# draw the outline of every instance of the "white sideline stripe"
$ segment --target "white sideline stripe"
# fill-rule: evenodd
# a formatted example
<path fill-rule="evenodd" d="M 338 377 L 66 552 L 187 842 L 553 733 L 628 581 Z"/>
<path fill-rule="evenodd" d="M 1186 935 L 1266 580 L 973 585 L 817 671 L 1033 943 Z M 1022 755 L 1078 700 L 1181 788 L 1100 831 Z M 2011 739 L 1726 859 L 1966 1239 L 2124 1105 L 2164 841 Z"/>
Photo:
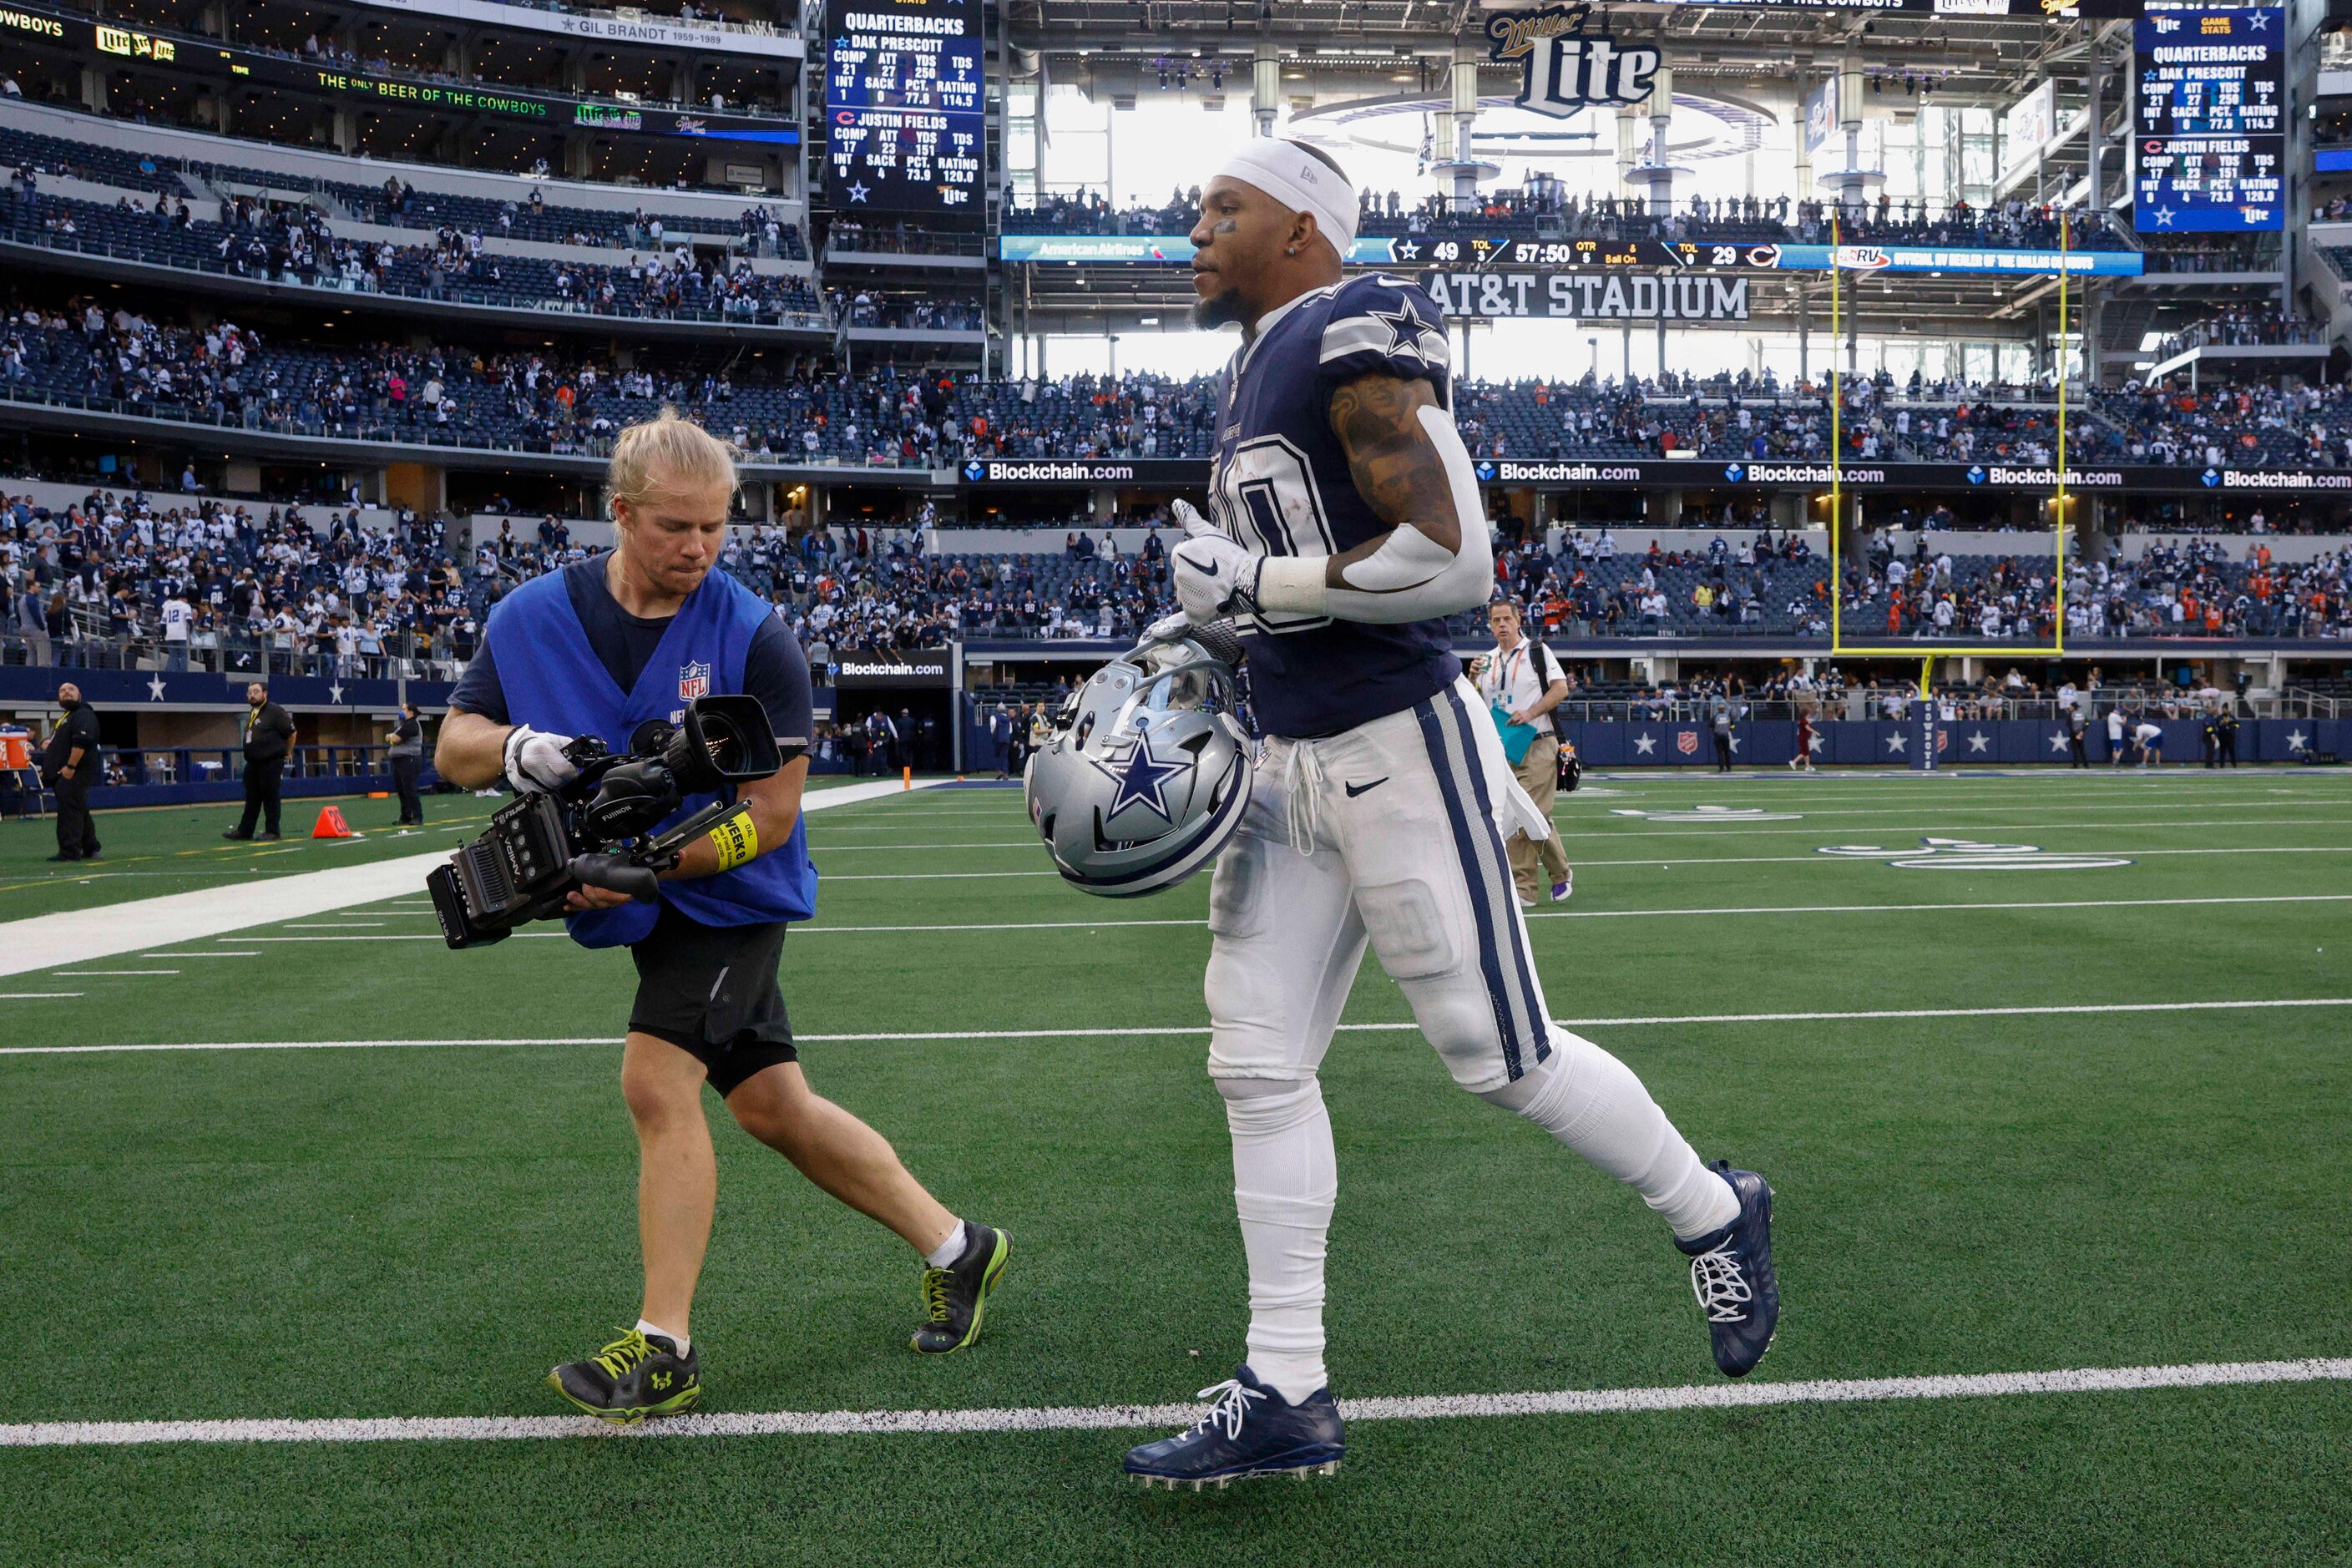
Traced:
<path fill-rule="evenodd" d="M 2352 893 L 2065 900 L 1846 904 L 1821 906 L 1755 906 L 1599 910 L 1525 910 L 1526 920 L 1650 918 L 2094 909 L 2337 902 L 2352 901 Z M 796 935 L 854 934 L 956 933 L 1033 931 L 1206 927 L 1206 919 L 1119 920 L 866 925 L 795 925 Z M 389 933 L 359 935 L 240 936 L 242 942 L 278 943 L 326 942 L 442 942 L 439 933 Z M 566 931 L 516 931 L 515 939 L 563 939 Z"/>
<path fill-rule="evenodd" d="M 2155 822 L 2098 821 L 2074 823 L 1979 823 L 1946 820 L 1903 825 L 1856 825 L 1854 830 L 1882 833 L 1909 832 L 1950 833 L 2031 832 L 2202 828 L 2263 828 L 2290 826 L 2347 826 L 2347 818 L 2169 821 Z M 1727 818 L 1719 825 L 1700 827 L 1599 832 L 1559 831 L 1561 839 L 1591 839 L 1618 842 L 1655 837 L 1698 837 L 1717 839 L 1789 835 L 1818 837 L 1825 831 L 1822 826 L 1757 827 L 1741 826 L 1738 818 Z M 820 843 L 812 846 L 812 854 L 820 858 L 855 853 L 1024 849 L 1035 851 L 1044 847 L 1037 839 L 1013 841 L 876 844 Z"/>
<path fill-rule="evenodd" d="M 0 977 L 119 956 L 151 948 L 325 914 L 419 891 L 425 873 L 448 858 L 445 849 L 273 879 L 265 884 L 206 889 L 76 910 L 51 913 L 0 923 Z M 803 800 L 803 815 L 859 800 L 905 793 L 898 780 L 814 793 Z"/>
<path fill-rule="evenodd" d="M 1824 799 L 1869 799 L 1870 795 L 1817 796 L 1809 794 L 1801 797 L 1768 798 L 1759 795 L 1747 809 L 1802 810 L 1808 818 L 1917 814 L 1923 807 L 1922 802 L 1822 809 L 1818 804 Z M 2222 802 L 2206 800 L 2167 802 L 2134 801 L 2127 805 L 2132 811 L 2238 809 L 2284 809 L 2317 805 L 2342 804 L 2342 800 L 2315 794 L 2286 799 L 2248 799 Z M 2082 811 L 2095 805 L 2077 800 L 2033 804 L 2005 799 L 1989 799 L 1980 804 L 1940 803 L 1930 808 L 1953 812 L 1989 811 L 2032 813 Z M 847 821 L 829 826 L 828 834 L 905 831 L 908 826 L 927 824 L 950 813 L 933 811 L 908 818 Z M 1011 826 L 1026 822 L 1025 812 L 982 813 L 992 822 Z M 1579 803 L 1564 795 L 1556 801 L 1555 816 Z M 1620 800 L 1638 797 L 1613 795 L 1602 798 Z M 1690 802 L 1680 802 L 1677 808 L 1688 810 Z"/>
<path fill-rule="evenodd" d="M 52 972 L 60 978 L 97 977 L 101 976 L 145 976 L 179 974 L 182 971 L 175 969 L 93 969 L 89 970 L 60 971 Z"/>
<path fill-rule="evenodd" d="M 585 1416 L 475 1416 L 28 1423 L 0 1426 L 0 1447 L 91 1447 L 169 1443 L 307 1443 L 593 1438 L 611 1440 L 780 1436 L 927 1435 L 1182 1427 L 1199 1418 L 1198 1405 L 1166 1404 L 939 1410 L 887 1410 L 688 1415 L 622 1428 Z M 1601 1415 L 1808 1405 L 2143 1391 L 2352 1380 L 2352 1358 L 2308 1359 L 2047 1371 L 1471 1394 L 1375 1397 L 1340 1401 L 1342 1415 L 1354 1422 Z"/>
<path fill-rule="evenodd" d="M 2221 847 L 2178 848 L 2043 847 L 2049 853 L 2126 855 L 2136 858 L 2161 856 L 2189 856 L 2352 853 L 2352 845 L 2284 847 Z M 1664 861 L 1648 857 L 1627 859 L 1578 859 L 1576 869 L 1664 866 L 1716 866 L 1822 863 L 1819 854 L 1767 857 L 1670 857 Z M 877 880 L 989 879 L 1013 878 L 1057 878 L 1061 873 L 1051 869 L 1013 871 L 961 871 L 909 873 L 835 873 L 824 876 L 824 882 Z"/>
<path fill-rule="evenodd" d="M 0 1000 L 69 999 L 83 996 L 82 993 L 41 992 L 37 993 L 0 993 Z"/>
<path fill-rule="evenodd" d="M 1843 1021 L 2352 1007 L 2352 997 L 1933 1008 L 1559 1018 L 1552 1021 L 1567 1027 L 1615 1027 L 1801 1021 Z M 615 1037 L 569 1037 L 108 1044 L 0 1047 L 0 1056 L 430 1047 L 473 1048 L 617 1045 Z M 904 1043 L 948 1041 L 1132 1037 L 1157 1038 L 1204 1036 L 1212 1032 L 1207 1025 L 861 1033 L 800 1034 L 800 1043 Z M 1419 1026 L 1412 1022 L 1338 1024 L 1338 1032 L 1414 1032 Z"/>

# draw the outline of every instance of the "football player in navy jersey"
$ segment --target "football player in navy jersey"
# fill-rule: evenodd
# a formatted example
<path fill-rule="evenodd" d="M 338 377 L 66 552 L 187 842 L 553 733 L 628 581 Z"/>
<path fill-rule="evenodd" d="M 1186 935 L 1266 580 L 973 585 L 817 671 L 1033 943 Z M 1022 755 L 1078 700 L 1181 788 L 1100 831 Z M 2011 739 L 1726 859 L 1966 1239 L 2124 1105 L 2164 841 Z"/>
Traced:
<path fill-rule="evenodd" d="M 1197 325 L 1241 324 L 1241 344 L 1220 378 L 1218 444 L 1206 517 L 1178 502 L 1187 538 L 1171 554 L 1172 586 L 1192 622 L 1234 616 L 1244 635 L 1253 707 L 1265 739 L 1247 812 L 1213 875 L 1205 994 L 1213 1026 L 1209 1071 L 1226 1104 L 1249 1284 L 1247 1360 L 1191 1430 L 1130 1451 L 1126 1468 L 1150 1483 L 1221 1485 L 1238 1477 L 1336 1468 L 1344 1436 L 1324 1364 L 1324 1258 L 1337 1183 L 1333 1138 L 1316 1074 L 1368 945 L 1405 994 L 1421 1027 L 1461 1088 L 1528 1119 L 1641 1194 L 1677 1238 L 1722 1372 L 1744 1375 L 1767 1349 L 1779 1312 L 1769 1247 L 1769 1187 L 1755 1173 L 1703 1163 L 1627 1067 L 1549 1019 L 1503 843 L 1510 831 L 1550 832 L 1516 782 L 1495 728 L 1455 658 L 1444 617 L 1484 604 L 1493 583 L 1486 521 L 1471 464 L 1451 415 L 1450 353 L 1441 311 L 1410 279 L 1341 272 L 1359 207 L 1348 177 L 1318 148 L 1271 138 L 1253 142 L 1206 184 L 1193 240 Z"/>

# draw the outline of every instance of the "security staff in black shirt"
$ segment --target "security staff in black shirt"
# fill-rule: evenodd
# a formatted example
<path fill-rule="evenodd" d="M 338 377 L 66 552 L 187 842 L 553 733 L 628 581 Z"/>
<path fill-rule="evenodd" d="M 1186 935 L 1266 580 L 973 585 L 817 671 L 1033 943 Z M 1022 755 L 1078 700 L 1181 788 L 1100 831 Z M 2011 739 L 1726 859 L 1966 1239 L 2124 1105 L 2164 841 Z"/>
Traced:
<path fill-rule="evenodd" d="M 57 827 L 58 852 L 48 859 L 63 862 L 100 859 L 100 848 L 88 805 L 89 788 L 100 775 L 100 726 L 96 714 L 82 700 L 79 686 L 68 681 L 60 686 L 57 700 L 64 714 L 51 736 L 43 759 L 43 779 L 58 798 Z"/>
<path fill-rule="evenodd" d="M 400 811 L 396 826 L 424 826 L 418 782 L 422 760 L 422 729 L 419 710 L 415 703 L 404 703 L 390 736 L 388 753 Z"/>
<path fill-rule="evenodd" d="M 243 813 L 237 828 L 223 833 L 224 839 L 248 840 L 254 838 L 257 819 L 267 821 L 261 839 L 277 841 L 280 837 L 280 781 L 296 733 L 296 725 L 285 709 L 268 700 L 266 687 L 258 681 L 248 684 L 247 694 L 249 707 L 243 740 L 245 798 Z"/>

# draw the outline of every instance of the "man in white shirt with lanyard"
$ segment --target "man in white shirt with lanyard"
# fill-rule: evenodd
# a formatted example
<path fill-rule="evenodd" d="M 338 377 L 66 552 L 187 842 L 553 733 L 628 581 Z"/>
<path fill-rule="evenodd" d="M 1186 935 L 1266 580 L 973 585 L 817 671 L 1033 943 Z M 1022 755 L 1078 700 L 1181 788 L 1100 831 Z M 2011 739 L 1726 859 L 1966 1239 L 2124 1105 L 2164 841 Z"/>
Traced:
<path fill-rule="evenodd" d="M 1475 662 L 1476 687 L 1490 709 L 1507 718 L 1510 725 L 1531 728 L 1535 734 L 1522 753 L 1511 755 L 1517 737 L 1506 731 L 1505 746 L 1519 782 L 1547 822 L 1550 821 L 1557 784 L 1559 745 L 1551 711 L 1570 692 L 1565 674 L 1542 643 L 1523 636 L 1521 613 L 1516 602 L 1502 599 L 1488 605 L 1488 622 L 1496 638 L 1496 649 Z M 1565 900 L 1572 893 L 1572 873 L 1556 830 L 1538 842 L 1516 833 L 1506 843 L 1518 899 L 1526 907 L 1536 905 L 1539 867 L 1548 874 L 1552 901 Z"/>

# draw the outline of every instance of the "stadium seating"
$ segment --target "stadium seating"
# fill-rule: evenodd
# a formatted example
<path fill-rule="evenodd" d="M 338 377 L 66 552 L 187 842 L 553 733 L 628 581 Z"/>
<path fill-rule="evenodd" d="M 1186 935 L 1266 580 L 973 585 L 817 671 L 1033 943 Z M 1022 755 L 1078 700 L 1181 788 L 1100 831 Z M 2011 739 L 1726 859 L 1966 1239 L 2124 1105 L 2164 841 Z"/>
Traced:
<path fill-rule="evenodd" d="M 721 238 L 761 237 L 773 214 L 755 205 L 730 220 L 717 220 L 707 211 L 615 210 L 550 204 L 537 189 L 517 203 L 418 187 L 390 179 L 382 185 L 314 179 L 296 180 L 278 173 L 231 164 L 135 153 L 120 148 L 0 126 L 0 166 L 62 174 L 117 187 L 183 197 L 190 195 L 189 179 L 203 188 L 324 197 L 363 222 L 430 230 L 451 227 L 536 241 L 622 247 L 647 247 L 659 242 L 650 225 L 659 222 L 662 237 L 673 239 L 681 235 Z M 780 223 L 775 254 L 790 259 L 808 259 L 807 246 L 798 224 Z"/>
<path fill-rule="evenodd" d="M 1202 457 L 1211 451 L 1213 382 L 1148 375 L 981 382 L 967 374 L 919 374 L 894 367 L 782 380 L 634 376 L 593 360 L 383 347 L 329 351 L 272 342 L 241 368 L 219 365 L 200 334 L 126 317 L 71 324 L 55 316 L 40 325 L 15 320 L 0 344 L 0 393 L 275 432 L 528 451 L 593 451 L 614 428 L 676 401 L 766 460 L 938 468 L 970 458 Z M 1816 391 L 1745 376 L 1703 380 L 1462 383 L 1454 402 L 1465 442 L 1477 457 L 1631 458 L 1675 455 L 1826 460 L 1830 430 L 1826 399 Z M 2352 466 L 2352 395 L 2341 385 L 2212 384 L 2099 389 L 2076 405 L 2067 436 L 2074 464 Z M 1848 459 L 2048 462 L 2055 453 L 2055 406 L 2038 389 L 1921 383 L 1851 384 L 1842 419 Z M 592 307 L 588 291 L 609 280 L 625 300 L 625 273 L 527 258 L 498 258 L 506 299 Z M 192 256 L 209 249 L 200 226 L 105 208 L 109 229 Z M 727 279 L 684 287 L 635 284 L 648 309 L 725 308 Z M 394 258 L 393 279 L 429 291 L 431 259 Z M 267 250 L 287 244 L 281 226 L 247 232 Z M 440 287 L 457 294 L 478 287 L 453 267 Z M 131 369 L 120 363 L 127 332 L 140 342 Z M 0 194 L 0 214 L 29 205 Z M 433 400 L 415 400 L 429 381 L 440 384 Z M 267 273 L 268 257 L 241 263 Z"/>
<path fill-rule="evenodd" d="M 1370 237 L 1646 239 L 1710 243 L 1825 242 L 1830 236 L 1831 203 L 1696 197 L 1669 213 L 1651 213 L 1640 198 L 1607 196 L 1590 200 L 1504 193 L 1487 197 L 1476 210 L 1457 210 L 1433 197 L 1408 208 L 1393 193 L 1365 192 L 1359 234 Z M 1853 207 L 1836 215 L 1841 239 L 1861 243 L 2041 248 L 2060 242 L 2059 210 L 2014 200 L 1986 208 L 1959 205 L 1932 213 L 1920 204 L 1886 201 Z M 1187 233 L 1197 219 L 1197 191 L 1160 206 L 1114 207 L 1098 194 L 1055 195 L 1040 205 L 1008 209 L 1003 221 L 1007 233 L 1171 235 Z M 2121 245 L 2099 215 L 2076 208 L 2066 213 L 2069 244 L 2079 249 Z"/>
<path fill-rule="evenodd" d="M 0 235 L 21 243 L 210 273 L 465 303 L 640 317 L 823 325 L 824 306 L 803 279 L 703 266 L 677 267 L 657 255 L 653 264 L 610 265 L 474 251 L 455 236 L 434 247 L 402 247 L 336 240 L 330 226 L 305 209 L 237 202 L 223 220 L 198 216 L 184 204 L 169 218 L 158 210 L 22 192 L 0 187 Z"/>

